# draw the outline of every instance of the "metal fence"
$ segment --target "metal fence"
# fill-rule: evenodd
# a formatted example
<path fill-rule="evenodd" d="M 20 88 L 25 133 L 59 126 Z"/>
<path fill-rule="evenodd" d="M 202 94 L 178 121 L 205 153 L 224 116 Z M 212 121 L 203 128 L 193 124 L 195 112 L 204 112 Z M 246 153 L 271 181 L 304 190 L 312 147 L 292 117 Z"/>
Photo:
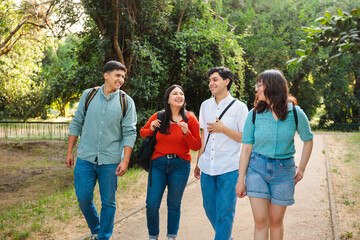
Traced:
<path fill-rule="evenodd" d="M 68 130 L 69 122 L 18 122 L 4 121 L 0 121 L 0 139 L 32 139 L 30 140 L 37 139 L 54 139 L 59 140 L 66 139 L 68 135 Z"/>

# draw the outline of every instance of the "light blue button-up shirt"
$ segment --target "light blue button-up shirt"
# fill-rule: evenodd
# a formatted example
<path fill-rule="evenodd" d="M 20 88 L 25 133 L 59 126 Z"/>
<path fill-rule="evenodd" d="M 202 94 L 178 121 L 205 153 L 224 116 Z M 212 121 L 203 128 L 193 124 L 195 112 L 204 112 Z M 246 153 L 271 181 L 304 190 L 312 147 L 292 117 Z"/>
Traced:
<path fill-rule="evenodd" d="M 100 165 L 113 164 L 117 164 L 121 162 L 122 151 L 124 146 L 133 147 L 136 139 L 136 128 L 137 116 L 134 101 L 127 94 L 127 100 L 128 106 L 127 111 L 124 117 L 122 115 L 122 110 L 120 102 L 119 89 L 106 98 L 103 92 L 103 86 L 101 86 L 89 105 L 87 110 L 86 117 L 84 116 L 85 104 L 85 100 L 87 95 L 91 89 L 84 90 L 74 117 L 69 127 L 69 135 L 79 136 L 81 132 L 81 136 L 77 156 L 81 159 Z"/>
<path fill-rule="evenodd" d="M 257 153 L 270 158 L 283 159 L 292 157 L 295 153 L 294 138 L 296 130 L 296 126 L 292 104 L 288 103 L 288 115 L 284 121 L 279 120 L 275 120 L 271 112 L 267 110 L 262 113 L 257 113 L 256 115 L 255 126 L 252 121 L 253 109 L 249 112 L 246 120 L 243 133 L 242 142 L 246 144 L 253 144 L 253 150 Z M 313 139 L 313 134 L 311 131 L 308 119 L 302 109 L 298 106 L 296 106 L 298 121 L 298 126 L 297 130 L 302 141 L 306 142 Z"/>

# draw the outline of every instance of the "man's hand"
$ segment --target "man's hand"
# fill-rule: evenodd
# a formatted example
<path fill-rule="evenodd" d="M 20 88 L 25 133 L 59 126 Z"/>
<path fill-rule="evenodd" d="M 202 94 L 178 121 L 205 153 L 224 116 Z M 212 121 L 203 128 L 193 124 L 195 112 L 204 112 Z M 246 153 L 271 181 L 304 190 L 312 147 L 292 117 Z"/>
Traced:
<path fill-rule="evenodd" d="M 68 152 L 66 156 L 66 158 L 65 162 L 68 167 L 68 168 L 72 168 L 74 165 L 74 158 L 72 153 L 70 152 Z"/>
<path fill-rule="evenodd" d="M 194 176 L 196 179 L 200 179 L 201 175 L 201 171 L 199 167 L 198 166 L 197 164 L 194 170 Z"/>
<path fill-rule="evenodd" d="M 123 162 L 120 163 L 117 168 L 115 174 L 118 176 L 122 176 L 126 173 L 128 166 L 128 162 L 123 161 Z"/>
<path fill-rule="evenodd" d="M 207 126 L 207 131 L 211 134 L 215 133 L 219 133 L 223 132 L 223 131 L 225 127 L 223 123 L 216 117 L 216 120 L 218 120 L 214 123 L 207 123 L 208 127 Z"/>

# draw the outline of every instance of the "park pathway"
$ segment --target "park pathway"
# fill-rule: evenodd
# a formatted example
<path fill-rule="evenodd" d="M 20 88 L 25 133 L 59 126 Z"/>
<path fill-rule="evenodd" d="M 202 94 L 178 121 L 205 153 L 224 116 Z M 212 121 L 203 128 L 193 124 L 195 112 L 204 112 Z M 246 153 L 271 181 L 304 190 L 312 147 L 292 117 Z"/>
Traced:
<path fill-rule="evenodd" d="M 286 213 L 284 222 L 285 228 L 285 234 L 284 239 L 293 240 L 329 240 L 333 238 L 326 175 L 326 164 L 324 150 L 324 140 L 323 135 L 316 134 L 314 140 L 314 147 L 304 178 L 296 187 L 295 199 L 296 203 L 288 208 Z M 185 191 L 182 203 L 182 212 L 180 225 L 178 236 L 178 240 L 210 240 L 214 238 L 214 233 L 210 224 L 205 215 L 202 205 L 202 199 L 200 185 L 199 181 L 194 179 L 192 173 L 189 180 L 190 183 Z M 144 240 L 148 239 L 145 208 L 140 211 L 116 223 L 114 229 L 113 240 Z M 238 199 L 233 231 L 233 236 L 235 240 L 246 239 L 252 239 L 254 227 L 250 205 L 247 197 L 242 199 Z M 165 192 L 160 211 L 160 235 L 159 240 L 166 240 L 166 223 L 167 215 L 166 204 L 166 194 Z M 297 164 L 300 160 L 302 147 L 302 143 L 297 135 L 296 140 L 297 152 L 295 157 Z"/>

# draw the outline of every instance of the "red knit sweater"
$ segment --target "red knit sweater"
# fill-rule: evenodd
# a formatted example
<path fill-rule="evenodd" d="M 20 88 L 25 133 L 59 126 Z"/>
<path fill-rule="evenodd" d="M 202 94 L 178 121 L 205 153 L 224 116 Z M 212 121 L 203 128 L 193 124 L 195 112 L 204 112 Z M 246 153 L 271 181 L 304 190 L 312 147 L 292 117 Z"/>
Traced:
<path fill-rule="evenodd" d="M 195 116 L 191 113 L 187 113 L 188 123 L 188 134 L 184 135 L 180 127 L 176 124 L 170 124 L 170 134 L 163 134 L 158 131 L 156 137 L 156 143 L 154 151 L 152 156 L 152 160 L 159 157 L 164 156 L 168 154 L 175 154 L 184 159 L 188 161 L 191 161 L 190 149 L 196 151 L 200 149 L 201 145 L 200 133 L 199 124 Z M 140 131 L 141 138 L 145 138 L 147 136 L 151 136 L 155 133 L 150 129 L 151 122 L 157 119 L 157 113 L 154 113 L 145 125 Z"/>

